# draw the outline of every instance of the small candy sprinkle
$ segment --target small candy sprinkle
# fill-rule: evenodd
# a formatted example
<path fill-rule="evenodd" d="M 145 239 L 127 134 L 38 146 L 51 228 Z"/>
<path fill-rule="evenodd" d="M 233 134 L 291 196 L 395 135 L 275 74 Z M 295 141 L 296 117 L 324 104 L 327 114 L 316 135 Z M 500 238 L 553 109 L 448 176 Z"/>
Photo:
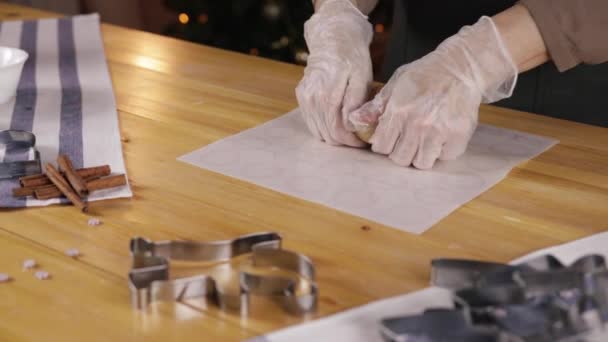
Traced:
<path fill-rule="evenodd" d="M 9 281 L 11 278 L 8 274 L 2 273 L 0 273 L 0 283 L 4 283 Z"/>
<path fill-rule="evenodd" d="M 98 226 L 102 224 L 101 220 L 97 218 L 90 218 L 88 221 L 88 225 L 91 226 Z"/>
<path fill-rule="evenodd" d="M 36 261 L 32 259 L 28 259 L 23 262 L 23 269 L 26 270 L 35 268 L 37 265 Z"/>
<path fill-rule="evenodd" d="M 495 315 L 500 318 L 505 318 L 508 314 L 509 313 L 505 310 L 501 308 L 499 308 L 494 311 L 494 313 Z"/>
<path fill-rule="evenodd" d="M 43 271 L 36 271 L 34 275 L 37 279 L 42 280 L 46 280 L 50 278 L 50 276 L 49 272 Z"/>
<path fill-rule="evenodd" d="M 74 248 L 70 248 L 65 251 L 65 254 L 70 257 L 75 258 L 79 256 L 80 256 L 80 251 L 78 249 Z"/>

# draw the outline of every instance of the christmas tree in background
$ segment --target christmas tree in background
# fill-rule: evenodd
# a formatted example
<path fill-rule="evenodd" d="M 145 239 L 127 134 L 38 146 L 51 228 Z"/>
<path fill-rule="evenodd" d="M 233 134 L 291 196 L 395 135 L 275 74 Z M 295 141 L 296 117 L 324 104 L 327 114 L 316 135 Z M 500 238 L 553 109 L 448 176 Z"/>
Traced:
<path fill-rule="evenodd" d="M 313 7 L 310 0 L 291 1 L 287 0 L 166 0 L 165 4 L 169 9 L 178 13 L 177 20 L 166 28 L 165 34 L 179 38 L 220 48 L 252 54 L 292 63 L 305 64 L 307 56 L 306 45 L 303 36 L 303 24 L 313 13 Z"/>

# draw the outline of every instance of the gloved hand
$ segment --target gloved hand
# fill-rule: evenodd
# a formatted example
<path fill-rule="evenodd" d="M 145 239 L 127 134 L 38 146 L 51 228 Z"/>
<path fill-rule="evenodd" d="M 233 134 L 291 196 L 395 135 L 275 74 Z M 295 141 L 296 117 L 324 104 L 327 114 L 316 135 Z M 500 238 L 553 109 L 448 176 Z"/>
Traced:
<path fill-rule="evenodd" d="M 317 137 L 332 145 L 345 145 L 360 147 L 366 145 L 351 132 L 355 129 L 345 115 L 359 107 L 368 99 L 366 97 L 373 78 L 369 47 L 373 34 L 372 28 L 366 17 L 348 0 L 327 0 L 305 24 L 305 38 L 310 52 L 303 78 L 296 89 L 296 94 L 302 114 L 311 132 Z"/>
<path fill-rule="evenodd" d="M 437 159 L 446 160 L 454 159 L 464 153 L 477 124 L 480 102 L 491 103 L 510 96 L 517 80 L 518 70 L 490 17 L 484 17 L 473 26 L 465 27 L 457 34 L 444 41 L 436 50 L 417 61 L 400 67 L 376 97 L 348 116 L 357 131 L 364 131 L 377 124 L 376 130 L 370 140 L 374 152 L 388 155 L 396 163 L 403 166 L 412 165 L 420 169 L 431 169 Z"/>

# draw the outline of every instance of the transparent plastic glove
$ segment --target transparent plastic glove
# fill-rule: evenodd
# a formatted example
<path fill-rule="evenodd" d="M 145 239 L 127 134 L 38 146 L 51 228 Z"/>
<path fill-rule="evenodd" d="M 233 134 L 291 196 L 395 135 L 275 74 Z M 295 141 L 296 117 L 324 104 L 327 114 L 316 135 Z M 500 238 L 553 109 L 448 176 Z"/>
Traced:
<path fill-rule="evenodd" d="M 484 17 L 473 26 L 464 27 L 459 33 L 447 39 L 433 52 L 419 60 L 399 68 L 385 86 L 375 98 L 350 114 L 349 118 L 357 131 L 365 131 L 376 125 L 375 132 L 369 141 L 374 152 L 386 154 L 396 163 L 403 166 L 412 165 L 420 169 L 432 168 L 436 160 L 452 160 L 464 153 L 477 124 L 480 102 L 489 103 L 511 96 L 519 72 L 490 17 Z"/>
<path fill-rule="evenodd" d="M 332 145 L 345 145 L 360 147 L 366 145 L 351 132 L 355 129 L 345 115 L 358 108 L 364 103 L 373 78 L 369 47 L 373 34 L 372 28 L 366 17 L 348 0 L 327 0 L 316 13 L 305 24 L 305 38 L 310 52 L 303 78 L 296 89 L 296 94 L 302 114 L 311 132 L 317 137 Z"/>

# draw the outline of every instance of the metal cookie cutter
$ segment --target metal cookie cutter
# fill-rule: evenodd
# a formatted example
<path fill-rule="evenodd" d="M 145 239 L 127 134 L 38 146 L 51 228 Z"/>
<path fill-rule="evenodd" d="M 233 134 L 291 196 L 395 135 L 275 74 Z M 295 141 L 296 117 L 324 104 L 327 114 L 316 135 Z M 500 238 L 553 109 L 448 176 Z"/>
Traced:
<path fill-rule="evenodd" d="M 431 284 L 435 286 L 456 290 L 475 286 L 479 287 L 498 284 L 502 284 L 506 282 L 512 282 L 513 276 L 516 272 L 535 271 L 546 271 L 562 269 L 565 268 L 558 259 L 551 255 L 545 255 L 517 265 L 511 265 L 489 262 L 471 260 L 451 259 L 436 259 L 432 261 Z"/>
<path fill-rule="evenodd" d="M 39 151 L 34 151 L 34 160 L 24 161 L 20 161 L 0 162 L 0 179 L 8 179 L 42 173 Z M 0 131 L 0 147 L 5 148 L 5 155 L 9 155 L 17 151 L 24 151 L 35 146 L 36 140 L 34 134 L 25 131 L 13 130 L 6 130 L 4 131 Z"/>
<path fill-rule="evenodd" d="M 432 342 L 455 341 L 488 341 L 563 342 L 606 341 L 608 322 L 608 271 L 604 257 L 600 255 L 587 255 L 566 266 L 552 255 L 546 255 L 523 263 L 511 265 L 452 259 L 433 260 L 432 284 L 452 290 L 456 309 L 428 310 L 422 314 L 386 319 L 381 322 L 380 332 L 386 341 L 419 341 Z M 587 339 L 599 335 L 600 339 Z"/>
<path fill-rule="evenodd" d="M 500 341 L 501 333 L 497 328 L 486 326 L 475 326 L 467 311 L 450 309 L 430 309 L 419 315 L 399 317 L 383 319 L 380 324 L 380 333 L 385 342 L 402 342 L 406 341 L 421 342 L 441 342 L 456 341 L 479 342 L 495 342 Z"/>
<path fill-rule="evenodd" d="M 131 239 L 130 247 L 133 259 L 133 267 L 129 274 L 129 283 L 133 308 L 145 309 L 149 303 L 162 300 L 177 301 L 192 298 L 203 297 L 224 309 L 239 311 L 241 315 L 247 315 L 249 311 L 249 295 L 273 296 L 281 303 L 285 310 L 293 314 L 303 314 L 316 309 L 318 291 L 315 282 L 315 271 L 312 262 L 304 255 L 281 249 L 281 236 L 275 233 L 256 233 L 229 240 L 208 242 L 168 241 L 153 242 L 142 238 Z M 243 270 L 239 272 L 240 292 L 236 295 L 222 292 L 213 277 L 203 274 L 190 277 L 169 280 L 169 260 L 208 262 L 224 262 L 234 257 L 251 252 L 254 266 L 267 267 L 276 267 L 296 273 L 310 282 L 310 290 L 305 294 L 296 294 L 297 281 L 290 278 L 254 274 Z"/>

